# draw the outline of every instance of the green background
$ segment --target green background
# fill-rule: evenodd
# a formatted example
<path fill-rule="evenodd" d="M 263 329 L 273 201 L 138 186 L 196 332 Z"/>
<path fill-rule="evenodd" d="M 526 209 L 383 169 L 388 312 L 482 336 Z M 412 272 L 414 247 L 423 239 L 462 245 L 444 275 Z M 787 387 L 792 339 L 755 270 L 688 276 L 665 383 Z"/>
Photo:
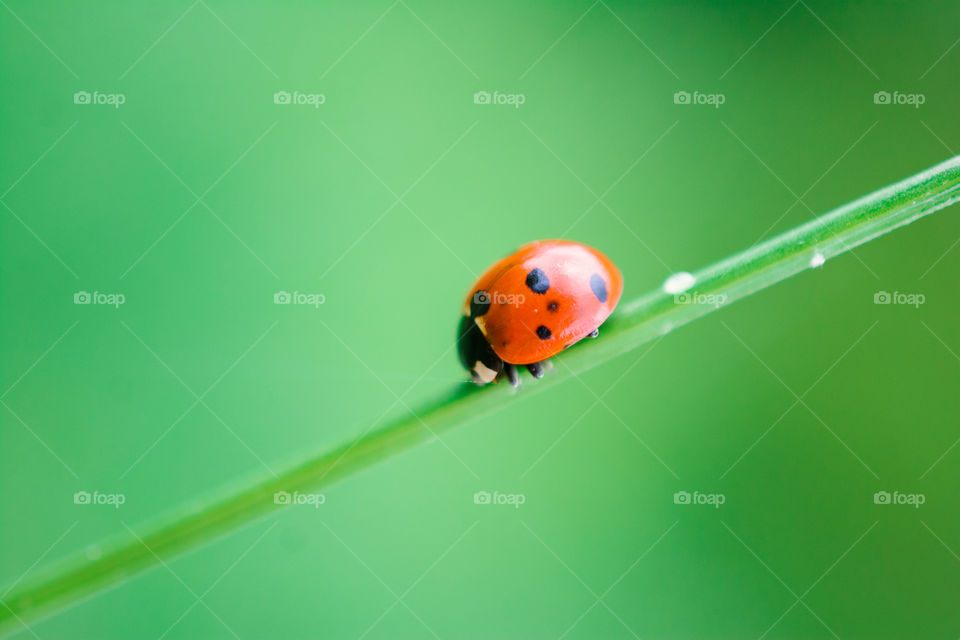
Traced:
<path fill-rule="evenodd" d="M 54 562 L 89 552 L 104 538 L 126 539 L 159 514 L 182 511 L 200 496 L 241 486 L 416 408 L 464 379 L 451 347 L 461 301 L 477 273 L 524 241 L 565 235 L 601 248 L 625 273 L 625 300 L 657 287 L 672 271 L 696 269 L 954 154 L 960 148 L 958 8 L 953 2 L 498 2 L 258 3 L 39 3 L 5 0 L 0 8 L 0 284 L 3 405 L 0 418 L 0 584 L 25 584 Z M 953 208 L 670 334 L 650 351 L 631 352 L 541 395 L 517 394 L 498 411 L 326 490 L 322 507 L 293 506 L 12 635 L 17 638 L 305 638 L 956 637 L 960 631 L 960 524 L 958 423 L 960 364 L 958 210 Z M 121 508 L 72 503 L 80 490 L 124 494 Z M 679 490 L 724 494 L 722 507 L 674 504 Z M 324 294 L 323 306 L 273 304 L 278 290 Z M 480 490 L 525 495 L 522 507 L 473 504 Z M 124 94 L 123 106 L 73 104 L 79 90 Z M 77 291 L 123 293 L 123 306 L 73 304 Z M 926 496 L 922 507 L 873 504 L 878 490 Z M 725 95 L 722 107 L 674 104 L 675 91 Z M 480 90 L 526 96 L 522 107 L 473 104 Z M 274 104 L 280 90 L 325 95 L 321 107 Z M 924 94 L 923 106 L 874 104 L 877 91 Z M 873 304 L 877 291 L 923 294 L 923 306 Z"/>

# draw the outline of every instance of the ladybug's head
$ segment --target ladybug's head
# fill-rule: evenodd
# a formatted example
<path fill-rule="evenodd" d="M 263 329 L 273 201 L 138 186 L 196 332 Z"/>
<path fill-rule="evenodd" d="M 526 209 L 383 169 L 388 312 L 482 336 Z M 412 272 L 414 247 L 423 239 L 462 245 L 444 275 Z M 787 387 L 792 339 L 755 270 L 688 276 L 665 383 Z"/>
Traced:
<path fill-rule="evenodd" d="M 494 381 L 503 369 L 504 365 L 502 360 L 494 351 L 472 317 L 464 315 L 461 320 L 458 331 L 458 340 L 457 344 L 459 358 L 464 367 L 470 372 L 473 380 L 477 384 L 486 384 Z"/>

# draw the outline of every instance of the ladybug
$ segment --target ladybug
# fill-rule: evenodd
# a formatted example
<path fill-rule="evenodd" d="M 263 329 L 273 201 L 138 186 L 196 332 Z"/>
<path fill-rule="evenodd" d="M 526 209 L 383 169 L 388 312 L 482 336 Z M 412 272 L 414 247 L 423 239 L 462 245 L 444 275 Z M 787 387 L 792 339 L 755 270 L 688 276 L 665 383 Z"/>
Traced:
<path fill-rule="evenodd" d="M 476 384 L 483 385 L 505 377 L 513 387 L 519 386 L 518 366 L 525 366 L 534 377 L 541 378 L 550 358 L 586 337 L 597 338 L 599 327 L 612 313 L 621 297 L 623 285 L 621 273 L 610 259 L 592 247 L 568 240 L 543 240 L 527 244 L 489 268 L 472 287 L 465 302 L 458 332 L 458 352 L 460 360 Z"/>

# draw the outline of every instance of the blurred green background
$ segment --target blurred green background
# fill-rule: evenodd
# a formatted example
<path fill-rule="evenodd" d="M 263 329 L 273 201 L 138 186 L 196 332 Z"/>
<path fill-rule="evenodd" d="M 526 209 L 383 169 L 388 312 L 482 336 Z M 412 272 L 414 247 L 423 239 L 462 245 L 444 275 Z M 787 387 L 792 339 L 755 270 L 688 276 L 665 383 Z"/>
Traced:
<path fill-rule="evenodd" d="M 478 272 L 525 241 L 562 235 L 596 246 L 617 261 L 626 279 L 625 300 L 657 287 L 672 271 L 696 269 L 954 154 L 960 148 L 958 10 L 955 2 L 487 2 L 268 3 L 264 2 L 82 3 L 4 0 L 0 15 L 0 178 L 2 398 L 0 417 L 0 585 L 25 584 L 56 561 L 90 552 L 104 538 L 128 539 L 144 522 L 278 470 L 434 398 L 465 378 L 450 348 L 462 298 Z M 956 637 L 960 632 L 960 519 L 958 438 L 960 211 L 954 207 L 671 334 L 644 357 L 634 351 L 542 395 L 518 394 L 496 412 L 327 490 L 322 506 L 296 505 L 10 636 L 18 638 L 525 638 Z M 522 507 L 474 504 L 478 490 L 524 495 Z M 73 504 L 77 491 L 124 495 L 123 506 Z M 723 506 L 674 504 L 677 491 L 724 495 Z M 879 491 L 924 495 L 923 506 L 874 504 Z M 880 291 L 923 295 L 922 306 L 873 304 Z M 273 303 L 280 291 L 323 295 L 323 305 Z M 123 305 L 73 303 L 76 292 L 123 295 Z M 474 103 L 479 91 L 524 97 L 521 105 Z M 675 103 L 681 93 L 723 96 L 723 105 Z M 921 106 L 894 102 L 922 94 Z"/>

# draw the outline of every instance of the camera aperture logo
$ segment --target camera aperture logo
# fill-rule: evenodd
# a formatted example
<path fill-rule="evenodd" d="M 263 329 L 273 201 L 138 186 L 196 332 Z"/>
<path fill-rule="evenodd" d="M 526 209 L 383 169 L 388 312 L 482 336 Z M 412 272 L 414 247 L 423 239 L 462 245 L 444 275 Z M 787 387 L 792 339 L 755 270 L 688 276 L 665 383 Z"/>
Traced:
<path fill-rule="evenodd" d="M 509 494 L 498 491 L 489 492 L 482 490 L 475 493 L 473 497 L 474 504 L 481 505 L 510 505 L 517 509 L 526 502 L 525 494 Z"/>
<path fill-rule="evenodd" d="M 925 304 L 925 296 L 920 293 L 905 293 L 896 291 L 892 292 L 882 291 L 877 291 L 874 295 L 874 304 L 879 305 L 903 305 L 912 306 L 918 309 L 920 305 Z"/>
<path fill-rule="evenodd" d="M 473 304 L 482 306 L 493 305 L 510 306 L 518 307 L 524 304 L 526 299 L 524 295 L 514 293 L 506 294 L 501 292 L 495 291 L 490 292 L 482 290 L 475 293 L 472 300 Z"/>
<path fill-rule="evenodd" d="M 73 502 L 77 505 L 106 505 L 118 508 L 127 501 L 125 494 L 119 493 L 103 493 L 99 491 L 90 492 L 83 490 L 73 493 Z"/>
<path fill-rule="evenodd" d="M 306 293 L 297 291 L 291 292 L 283 291 L 279 291 L 274 294 L 274 304 L 281 305 L 303 305 L 312 306 L 318 309 L 320 305 L 325 304 L 325 295 L 317 293 Z"/>
<path fill-rule="evenodd" d="M 285 491 L 279 491 L 274 494 L 274 503 L 278 505 L 305 505 L 312 506 L 317 509 L 321 505 L 325 503 L 325 494 L 319 493 L 302 493 L 296 490 L 292 493 Z"/>
<path fill-rule="evenodd" d="M 311 106 L 316 109 L 319 109 L 320 105 L 324 104 L 326 99 L 324 94 L 312 93 L 306 93 L 296 90 L 292 92 L 282 90 L 274 93 L 273 98 L 274 104 L 279 105 L 302 105 Z"/>
<path fill-rule="evenodd" d="M 105 93 L 98 91 L 89 92 L 81 89 L 73 94 L 73 101 L 75 105 L 98 105 L 111 106 L 117 109 L 126 102 L 125 94 L 119 93 Z"/>
<path fill-rule="evenodd" d="M 725 494 L 719 493 L 704 493 L 697 491 L 689 492 L 681 490 L 673 494 L 673 500 L 676 505 L 708 505 L 718 509 L 726 500 Z"/>
<path fill-rule="evenodd" d="M 905 105 L 912 106 L 917 109 L 926 102 L 926 98 L 925 94 L 913 93 L 902 93 L 898 91 L 889 92 L 885 91 L 879 91 L 874 94 L 873 99 L 874 104 L 881 105 Z"/>
<path fill-rule="evenodd" d="M 497 91 L 489 92 L 481 90 L 475 93 L 473 97 L 474 104 L 483 105 L 508 105 L 518 109 L 522 105 L 526 102 L 525 94 L 517 93 L 504 93 Z"/>
<path fill-rule="evenodd" d="M 914 494 L 902 493 L 898 491 L 889 492 L 885 491 L 879 491 L 874 494 L 873 499 L 874 504 L 879 505 L 907 505 L 912 506 L 917 509 L 926 502 L 925 494 Z"/>
<path fill-rule="evenodd" d="M 688 92 L 682 90 L 674 93 L 673 100 L 676 105 L 701 105 L 712 106 L 717 109 L 726 102 L 725 94 L 719 93 L 703 93 L 699 91 Z"/>
<path fill-rule="evenodd" d="M 685 305 L 704 305 L 718 308 L 727 302 L 727 296 L 724 294 L 705 294 L 694 291 L 686 291 L 674 295 L 674 300 L 676 304 Z"/>
<path fill-rule="evenodd" d="M 97 291 L 92 292 L 82 291 L 74 292 L 74 304 L 79 305 L 104 305 L 113 306 L 116 308 L 125 303 L 126 299 L 124 294 L 120 293 L 105 293 Z"/>

